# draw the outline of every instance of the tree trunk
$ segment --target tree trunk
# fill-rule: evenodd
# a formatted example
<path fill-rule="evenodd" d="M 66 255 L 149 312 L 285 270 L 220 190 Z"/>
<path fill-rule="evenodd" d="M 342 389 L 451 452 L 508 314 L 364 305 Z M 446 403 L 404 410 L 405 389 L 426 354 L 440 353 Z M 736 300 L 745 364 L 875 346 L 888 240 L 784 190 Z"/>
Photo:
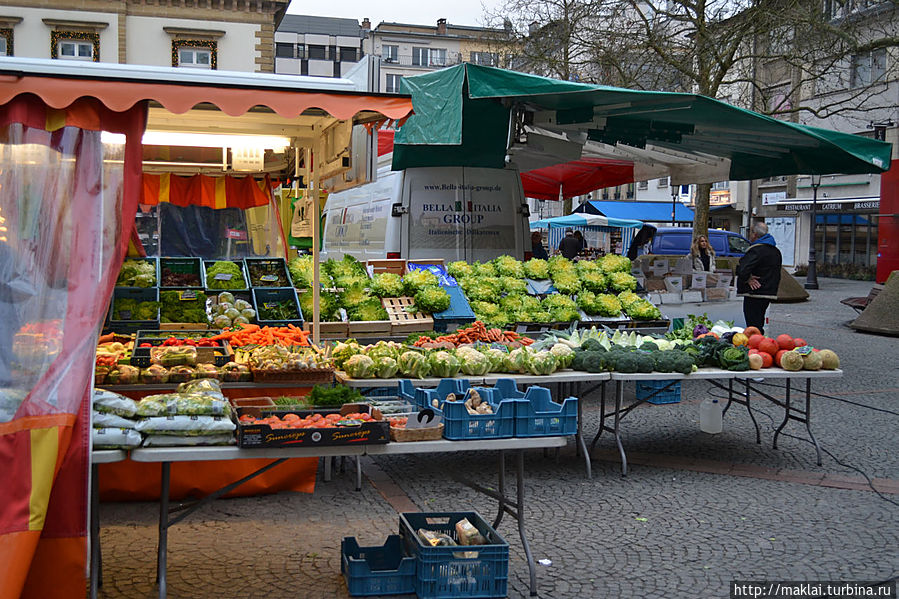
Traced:
<path fill-rule="evenodd" d="M 696 195 L 694 207 L 693 240 L 700 236 L 708 237 L 709 209 L 709 204 L 711 184 L 698 184 L 696 187 Z"/>

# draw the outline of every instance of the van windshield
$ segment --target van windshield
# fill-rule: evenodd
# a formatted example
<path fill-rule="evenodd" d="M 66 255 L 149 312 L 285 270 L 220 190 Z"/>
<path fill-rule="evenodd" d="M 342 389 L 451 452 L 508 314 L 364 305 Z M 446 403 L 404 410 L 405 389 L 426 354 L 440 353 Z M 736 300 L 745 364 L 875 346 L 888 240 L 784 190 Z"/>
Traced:
<path fill-rule="evenodd" d="M 741 237 L 734 235 L 728 235 L 727 237 L 730 251 L 733 253 L 745 253 L 748 249 L 750 245 L 748 241 Z"/>

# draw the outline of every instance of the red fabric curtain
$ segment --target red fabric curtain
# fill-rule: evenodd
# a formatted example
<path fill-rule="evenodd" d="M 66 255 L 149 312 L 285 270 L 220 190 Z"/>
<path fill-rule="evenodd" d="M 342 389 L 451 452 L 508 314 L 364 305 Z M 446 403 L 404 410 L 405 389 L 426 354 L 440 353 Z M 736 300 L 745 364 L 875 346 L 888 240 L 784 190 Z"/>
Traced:
<path fill-rule="evenodd" d="M 84 597 L 85 582 L 87 509 L 90 441 L 90 397 L 94 351 L 106 304 L 123 258 L 140 196 L 141 138 L 146 122 L 146 102 L 119 113 L 110 110 L 96 100 L 82 97 L 63 109 L 50 108 L 35 96 L 20 95 L 0 107 L 0 205 L 5 230 L 0 231 L 0 405 L 0 463 L 12 465 L 0 493 L 0 597 Z M 125 146 L 103 144 L 100 130 L 126 135 Z"/>
<path fill-rule="evenodd" d="M 169 202 L 178 206 L 197 205 L 215 209 L 232 208 L 246 209 L 268 205 L 271 197 L 271 183 L 268 175 L 262 180 L 257 180 L 252 177 L 235 177 L 231 176 L 215 177 L 204 175 L 182 176 L 170 174 L 143 174 L 142 205 L 156 205 L 161 202 Z"/>

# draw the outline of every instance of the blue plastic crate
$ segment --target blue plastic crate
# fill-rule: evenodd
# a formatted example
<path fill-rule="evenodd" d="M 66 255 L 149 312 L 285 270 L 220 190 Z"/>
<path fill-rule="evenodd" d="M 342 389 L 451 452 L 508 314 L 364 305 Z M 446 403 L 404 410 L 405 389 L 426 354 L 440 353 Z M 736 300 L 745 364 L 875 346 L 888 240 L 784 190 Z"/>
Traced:
<path fill-rule="evenodd" d="M 350 596 L 364 596 L 410 594 L 415 592 L 416 557 L 405 555 L 402 538 L 398 535 L 390 535 L 383 546 L 367 547 L 360 547 L 354 537 L 345 537 L 341 543 L 341 571 L 345 578 Z"/>
<path fill-rule="evenodd" d="M 443 402 L 440 408 L 436 409 L 428 405 L 443 417 L 444 429 L 444 437 L 451 440 L 463 440 L 507 438 L 515 436 L 515 419 L 516 403 L 522 400 L 514 400 L 502 399 L 498 394 L 494 396 L 494 389 L 474 387 L 482 398 L 490 404 L 493 409 L 493 414 L 469 414 L 463 401 Z"/>
<path fill-rule="evenodd" d="M 217 262 L 228 260 L 204 260 L 203 264 L 205 281 L 204 279 L 204 285 L 207 290 L 207 295 L 216 295 L 222 292 L 227 291 L 231 292 L 238 291 L 249 291 L 249 279 L 247 275 L 245 265 L 242 259 L 230 260 L 230 261 L 235 263 L 239 269 L 244 283 L 242 287 L 231 289 L 223 289 L 213 288 L 209 286 L 209 269 Z"/>
<path fill-rule="evenodd" d="M 272 288 L 279 287 L 293 287 L 294 285 L 291 278 L 284 258 L 244 258 L 245 272 L 248 278 L 248 284 L 252 287 Z M 278 285 L 277 274 L 282 275 L 286 281 L 286 285 Z M 260 277 L 254 285 L 253 273 L 262 273 Z M 263 280 L 261 277 L 271 278 L 273 275 L 276 280 Z"/>
<path fill-rule="evenodd" d="M 159 329 L 160 318 L 159 301 L 159 290 L 156 286 L 152 288 L 115 288 L 113 294 L 108 314 L 108 326 L 111 331 L 122 333 L 135 333 L 141 330 L 154 330 Z M 122 312 L 116 313 L 116 306 L 117 300 L 132 299 L 141 302 L 156 302 L 157 306 L 154 319 L 142 320 L 131 319 L 128 314 Z"/>
<path fill-rule="evenodd" d="M 458 395 L 467 392 L 470 387 L 470 382 L 466 379 L 442 379 L 435 389 L 414 388 L 414 403 L 422 408 L 427 407 L 433 407 L 432 401 L 435 397 L 441 404 L 450 392 Z M 401 395 L 408 392 L 408 388 L 412 387 L 411 380 L 405 388 L 401 382 Z"/>
<path fill-rule="evenodd" d="M 509 551 L 509 544 L 476 512 L 439 512 L 435 513 L 404 513 L 400 515 L 399 527 L 405 550 L 416 557 L 415 591 L 420 599 L 500 598 L 507 596 Z M 440 546 L 432 547 L 423 543 L 416 534 L 419 528 L 444 533 L 457 540 L 455 525 L 464 517 L 487 539 L 487 544 L 476 546 Z"/>
<path fill-rule="evenodd" d="M 202 258 L 184 257 L 159 257 L 160 283 L 160 288 L 165 289 L 196 289 L 201 290 L 205 288 L 206 281 Z M 197 276 L 197 284 L 193 285 L 162 285 L 162 271 L 167 269 L 173 273 L 189 273 Z"/>
<path fill-rule="evenodd" d="M 549 389 L 537 386 L 532 386 L 527 389 L 523 400 L 516 402 L 515 437 L 522 437 L 565 436 L 577 434 L 578 399 L 574 397 L 565 398 L 561 404 L 553 402 Z"/>
<path fill-rule="evenodd" d="M 636 399 L 639 401 L 647 401 L 655 405 L 678 403 L 681 401 L 681 381 L 670 380 L 646 381 L 637 381 L 635 387 Z"/>
<path fill-rule="evenodd" d="M 443 288 L 450 297 L 450 305 L 448 309 L 444 311 L 432 314 L 434 321 L 434 330 L 439 332 L 446 331 L 449 324 L 465 324 L 474 322 L 475 318 L 475 314 L 471 308 L 468 301 L 460 287 L 456 286 L 445 286 L 444 284 Z"/>
<path fill-rule="evenodd" d="M 301 327 L 303 323 L 303 317 L 297 295 L 296 289 L 291 288 L 253 288 L 252 293 L 253 307 L 256 312 L 256 319 L 258 324 L 262 326 L 286 326 L 290 324 Z M 269 302 L 281 302 L 287 301 L 292 303 L 296 311 L 298 318 L 294 319 L 276 320 L 263 320 L 260 316 L 260 307 Z"/>
<path fill-rule="evenodd" d="M 160 286 L 160 274 L 159 259 L 156 257 L 138 257 L 134 258 L 125 258 L 123 262 L 148 262 L 152 263 L 156 277 L 154 284 L 148 287 L 136 287 L 124 285 L 120 285 L 116 283 L 115 287 L 121 289 L 140 289 L 155 288 Z"/>
<path fill-rule="evenodd" d="M 522 399 L 525 395 L 523 392 L 519 391 L 515 379 L 511 378 L 501 378 L 496 380 L 493 387 L 494 390 L 500 393 L 503 399 Z"/>

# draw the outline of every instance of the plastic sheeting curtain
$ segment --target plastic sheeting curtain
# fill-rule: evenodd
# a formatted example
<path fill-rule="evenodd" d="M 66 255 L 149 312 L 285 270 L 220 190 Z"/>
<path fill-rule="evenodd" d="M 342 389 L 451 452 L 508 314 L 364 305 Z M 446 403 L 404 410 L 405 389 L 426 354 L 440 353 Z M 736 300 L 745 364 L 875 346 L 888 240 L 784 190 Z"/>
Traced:
<path fill-rule="evenodd" d="M 117 114 L 91 100 L 80 100 L 65 110 L 52 110 L 34 98 L 20 97 L 0 108 L 0 411 L 0 459 L 4 473 L 0 496 L 0 597 L 58 597 L 83 596 L 85 583 L 87 494 L 90 441 L 90 395 L 97 336 L 135 212 L 139 193 L 140 137 L 146 118 L 145 104 Z M 104 129 L 126 134 L 127 145 L 107 146 L 101 141 L 100 122 Z"/>

